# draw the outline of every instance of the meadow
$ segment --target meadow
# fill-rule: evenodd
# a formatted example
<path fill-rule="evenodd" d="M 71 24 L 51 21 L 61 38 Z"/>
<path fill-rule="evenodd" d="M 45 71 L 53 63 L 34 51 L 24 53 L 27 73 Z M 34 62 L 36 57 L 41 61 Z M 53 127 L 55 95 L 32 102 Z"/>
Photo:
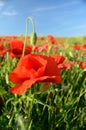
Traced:
<path fill-rule="evenodd" d="M 86 130 L 86 37 L 55 37 L 50 34 L 46 36 L 40 36 L 35 39 L 36 41 L 34 45 L 31 41 L 31 36 L 26 36 L 26 44 L 24 48 L 25 37 L 23 35 L 17 36 L 1 36 L 0 39 L 0 130 L 63 130 L 61 129 L 68 130 Z"/>
<path fill-rule="evenodd" d="M 86 37 L 56 37 L 50 34 L 46 36 L 37 36 L 36 33 L 33 21 L 30 17 L 27 21 L 30 20 L 32 21 L 33 31 L 31 35 L 28 35 L 28 25 L 26 22 L 26 35 L 12 36 L 1 36 L 0 39 L 0 130 L 64 130 L 86 130 Z"/>

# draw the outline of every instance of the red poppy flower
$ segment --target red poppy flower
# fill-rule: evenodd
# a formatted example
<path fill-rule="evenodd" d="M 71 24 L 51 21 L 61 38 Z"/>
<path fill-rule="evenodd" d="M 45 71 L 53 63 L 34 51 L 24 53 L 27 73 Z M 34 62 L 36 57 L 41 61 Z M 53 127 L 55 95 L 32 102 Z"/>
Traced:
<path fill-rule="evenodd" d="M 49 48 L 48 43 L 44 43 L 43 45 L 39 45 L 34 48 L 34 52 L 35 51 L 41 52 L 48 51 L 48 46 Z"/>
<path fill-rule="evenodd" d="M 5 53 L 9 50 L 7 49 L 5 49 L 3 45 L 4 44 L 0 44 L 0 55 L 2 55 L 7 54 Z"/>
<path fill-rule="evenodd" d="M 40 39 L 38 40 L 42 40 L 46 39 L 42 36 L 38 38 Z"/>
<path fill-rule="evenodd" d="M 71 61 L 69 61 L 65 63 L 66 68 L 69 69 L 73 66 L 74 63 Z"/>
<path fill-rule="evenodd" d="M 49 45 L 46 41 L 45 43 L 42 44 L 44 45 L 42 45 L 45 51 L 48 51 Z"/>
<path fill-rule="evenodd" d="M 83 50 L 86 50 L 86 44 L 83 44 L 82 47 Z"/>
<path fill-rule="evenodd" d="M 54 51 L 58 50 L 58 48 L 55 44 L 52 48 L 53 51 L 54 49 Z"/>
<path fill-rule="evenodd" d="M 52 44 L 56 44 L 57 43 L 55 39 L 50 39 L 50 41 Z"/>
<path fill-rule="evenodd" d="M 0 44 L 0 50 L 3 50 L 4 48 L 3 44 Z"/>
<path fill-rule="evenodd" d="M 52 44 L 56 44 L 57 43 L 55 38 L 53 38 L 55 37 L 51 35 L 47 35 L 47 36 L 49 40 Z"/>
<path fill-rule="evenodd" d="M 41 49 L 40 50 L 41 47 L 42 46 L 38 45 L 34 47 L 34 51 L 42 52 L 40 51 Z"/>
<path fill-rule="evenodd" d="M 62 70 L 69 69 L 73 66 L 73 62 L 69 61 L 68 62 L 60 64 L 58 64 L 58 68 Z"/>
<path fill-rule="evenodd" d="M 40 52 L 44 52 L 45 50 L 45 48 L 41 45 L 39 45 L 35 47 L 34 50 L 35 51 Z"/>
<path fill-rule="evenodd" d="M 77 45 L 74 45 L 73 48 L 78 51 L 82 48 L 81 47 L 78 43 Z"/>
<path fill-rule="evenodd" d="M 18 57 L 20 57 L 22 54 L 24 43 L 22 40 L 18 40 L 17 39 L 10 41 L 10 42 L 9 46 L 10 44 L 10 53 L 12 53 L 13 53 L 13 56 Z M 27 54 L 31 53 L 32 49 L 32 47 L 30 46 L 26 46 L 25 54 Z M 11 55 L 12 55 L 12 54 L 11 54 Z"/>
<path fill-rule="evenodd" d="M 50 34 L 46 36 L 50 39 L 54 39 L 54 36 Z"/>
<path fill-rule="evenodd" d="M 86 63 L 82 62 L 80 65 L 81 68 L 86 69 Z"/>
<path fill-rule="evenodd" d="M 86 69 L 86 63 L 83 62 L 79 60 L 77 62 L 81 68 Z"/>
<path fill-rule="evenodd" d="M 10 88 L 10 92 L 17 94 L 21 94 L 25 92 L 26 92 L 26 90 L 32 86 L 32 84 L 39 82 L 47 82 L 58 83 L 62 83 L 61 75 L 60 74 L 60 70 L 59 70 L 55 61 L 53 58 L 46 56 L 34 54 L 28 54 L 30 55 L 26 55 L 26 56 L 21 58 L 17 66 L 14 70 L 14 71 L 9 74 L 9 77 L 14 84 L 19 84 L 16 87 L 12 88 Z"/>

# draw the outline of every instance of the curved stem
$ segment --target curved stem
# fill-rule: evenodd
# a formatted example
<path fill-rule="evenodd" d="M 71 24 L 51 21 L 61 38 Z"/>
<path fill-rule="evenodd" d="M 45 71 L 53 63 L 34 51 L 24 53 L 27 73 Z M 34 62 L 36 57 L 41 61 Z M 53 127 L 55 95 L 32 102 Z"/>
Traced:
<path fill-rule="evenodd" d="M 31 23 L 32 21 L 33 32 L 35 32 L 35 25 L 34 20 L 30 17 L 28 17 L 27 19 L 28 23 L 30 19 Z"/>
<path fill-rule="evenodd" d="M 22 58 L 24 56 L 25 50 L 25 49 L 27 42 L 28 30 L 28 24 L 30 20 L 32 22 L 33 32 L 35 32 L 35 25 L 34 20 L 30 17 L 28 17 L 26 21 L 26 33 L 25 37 L 23 50 L 22 53 Z"/>

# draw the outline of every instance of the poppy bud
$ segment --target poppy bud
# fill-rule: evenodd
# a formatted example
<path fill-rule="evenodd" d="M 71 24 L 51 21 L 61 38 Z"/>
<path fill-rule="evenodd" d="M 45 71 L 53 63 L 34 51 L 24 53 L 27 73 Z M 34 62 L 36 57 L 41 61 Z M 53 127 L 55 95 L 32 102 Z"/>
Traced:
<path fill-rule="evenodd" d="M 32 32 L 30 41 L 31 43 L 31 45 L 35 45 L 36 43 L 37 37 L 36 32 Z"/>

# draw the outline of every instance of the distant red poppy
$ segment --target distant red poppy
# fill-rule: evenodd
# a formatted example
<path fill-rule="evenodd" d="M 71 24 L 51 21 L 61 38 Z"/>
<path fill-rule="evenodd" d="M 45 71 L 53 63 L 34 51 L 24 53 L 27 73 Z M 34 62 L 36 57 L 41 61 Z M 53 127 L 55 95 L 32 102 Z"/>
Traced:
<path fill-rule="evenodd" d="M 60 70 L 59 70 L 55 61 L 52 57 L 45 56 L 41 55 L 34 54 L 31 54 L 27 55 L 21 58 L 13 72 L 12 71 L 9 75 L 10 80 L 15 84 L 17 84 L 17 86 L 13 88 L 10 88 L 10 92 L 14 93 L 15 94 L 21 94 L 25 92 L 26 92 L 26 90 L 32 86 L 32 84 L 39 82 L 47 82 L 58 83 L 62 83 L 61 75 L 60 74 Z"/>
<path fill-rule="evenodd" d="M 83 44 L 82 47 L 83 50 L 86 50 L 86 44 Z"/>
<path fill-rule="evenodd" d="M 51 35 L 47 35 L 48 39 L 49 39 L 50 43 L 55 44 L 57 43 L 55 38 L 53 38 L 55 37 Z"/>
<path fill-rule="evenodd" d="M 65 63 L 66 68 L 69 69 L 73 66 L 74 63 L 71 61 L 69 61 Z"/>
<path fill-rule="evenodd" d="M 7 54 L 5 53 L 9 50 L 7 49 L 5 49 L 3 45 L 4 44 L 0 44 L 0 55 L 2 55 Z"/>
<path fill-rule="evenodd" d="M 81 49 L 81 46 L 78 44 L 74 45 L 73 44 L 73 48 L 78 51 Z"/>
<path fill-rule="evenodd" d="M 41 45 L 38 45 L 34 47 L 34 51 L 42 52 L 40 51 L 42 50 L 41 47 L 42 49 Z"/>
<path fill-rule="evenodd" d="M 86 63 L 83 62 L 79 60 L 77 62 L 81 68 L 86 69 Z"/>
<path fill-rule="evenodd" d="M 49 45 L 48 47 L 48 43 L 45 43 L 42 45 L 35 46 L 34 51 L 41 52 L 48 51 Z"/>
<path fill-rule="evenodd" d="M 42 36 L 38 38 L 41 40 L 43 40 L 46 39 Z"/>
<path fill-rule="evenodd" d="M 42 45 L 45 51 L 48 51 L 49 45 L 47 42 L 44 42 L 43 45 Z"/>
<path fill-rule="evenodd" d="M 46 36 L 50 39 L 54 39 L 54 36 L 50 34 Z"/>
<path fill-rule="evenodd" d="M 3 50 L 4 48 L 3 44 L 0 44 L 0 50 Z"/>
<path fill-rule="evenodd" d="M 55 44 L 52 48 L 53 51 L 54 49 L 54 51 L 58 50 L 58 48 Z"/>
<path fill-rule="evenodd" d="M 64 69 L 62 70 L 67 69 L 69 69 L 73 66 L 73 62 L 71 61 L 69 61 L 65 63 L 61 65 L 62 64 L 58 65 L 59 70 L 60 69 Z"/>
<path fill-rule="evenodd" d="M 55 39 L 50 39 L 50 41 L 52 44 L 56 44 L 57 43 Z"/>
<path fill-rule="evenodd" d="M 82 62 L 80 65 L 81 68 L 86 69 L 86 63 Z"/>

